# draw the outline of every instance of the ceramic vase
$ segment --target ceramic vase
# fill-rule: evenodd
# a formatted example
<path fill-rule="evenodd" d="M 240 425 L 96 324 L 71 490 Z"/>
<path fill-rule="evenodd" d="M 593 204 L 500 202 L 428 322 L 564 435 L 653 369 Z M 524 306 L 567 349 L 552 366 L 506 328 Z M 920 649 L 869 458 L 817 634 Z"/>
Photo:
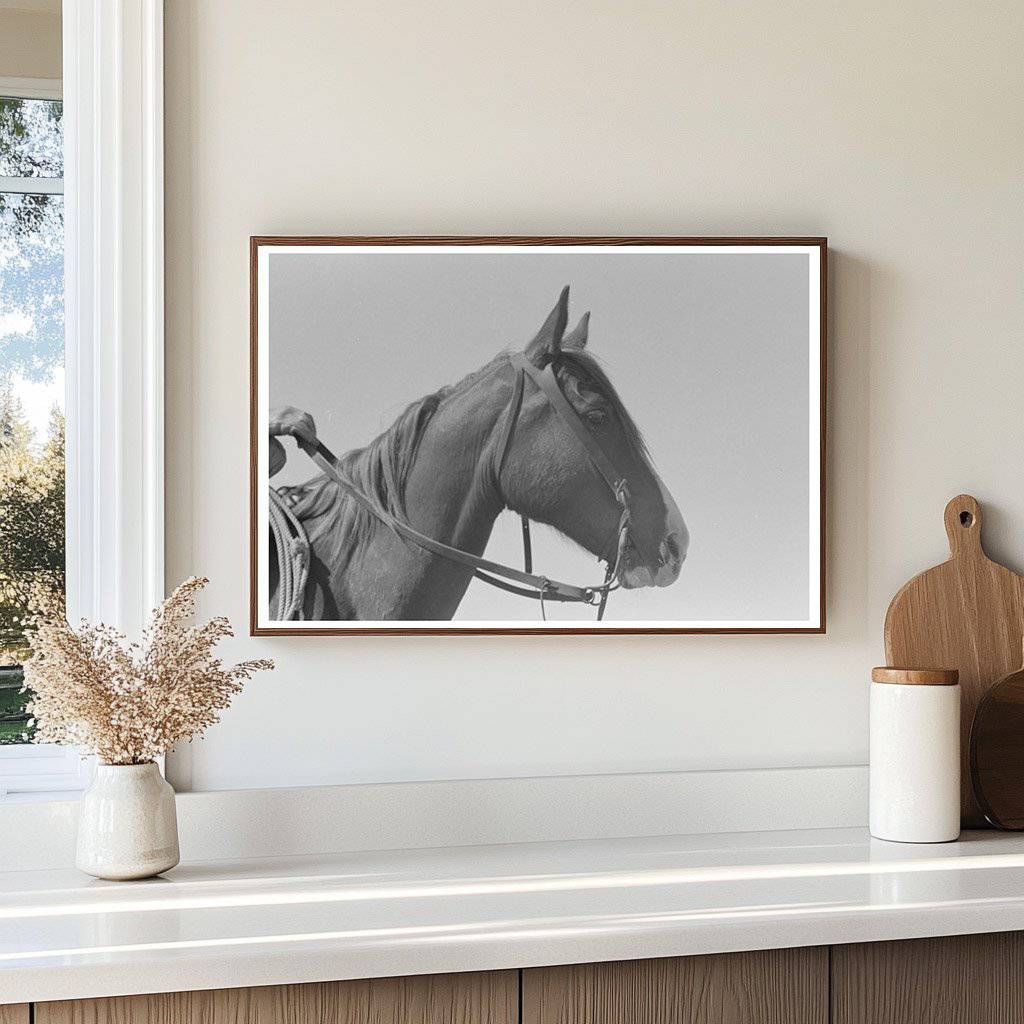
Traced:
<path fill-rule="evenodd" d="M 120 880 L 148 878 L 170 869 L 180 861 L 174 791 L 161 774 L 157 765 L 151 762 L 138 765 L 97 765 L 93 781 L 81 798 L 76 863 L 79 869 L 98 878 Z"/>

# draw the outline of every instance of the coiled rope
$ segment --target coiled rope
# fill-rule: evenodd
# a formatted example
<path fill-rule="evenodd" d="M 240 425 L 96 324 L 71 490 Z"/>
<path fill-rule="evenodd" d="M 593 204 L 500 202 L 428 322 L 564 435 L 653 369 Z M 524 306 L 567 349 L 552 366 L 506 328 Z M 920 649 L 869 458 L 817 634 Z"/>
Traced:
<path fill-rule="evenodd" d="M 277 598 L 279 609 L 275 619 L 288 621 L 302 620 L 303 616 L 303 603 L 309 572 L 310 548 L 304 529 L 287 502 L 277 489 L 270 486 L 269 522 L 278 553 L 279 579 Z"/>

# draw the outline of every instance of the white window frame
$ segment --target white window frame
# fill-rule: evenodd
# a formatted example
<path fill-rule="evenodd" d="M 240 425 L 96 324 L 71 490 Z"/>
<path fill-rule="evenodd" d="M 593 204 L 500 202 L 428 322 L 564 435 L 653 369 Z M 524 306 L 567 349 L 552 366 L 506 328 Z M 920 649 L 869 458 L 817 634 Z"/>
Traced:
<path fill-rule="evenodd" d="M 17 77 L 8 77 L 0 76 L 0 96 L 30 99 L 61 100 L 62 96 L 62 80 L 56 79 Z"/>
<path fill-rule="evenodd" d="M 66 456 L 66 498 L 67 602 L 69 619 L 89 618 L 137 634 L 151 609 L 164 597 L 163 276 L 163 0 L 63 0 L 63 79 L 53 96 L 54 83 L 37 81 L 37 88 L 52 90 L 35 98 L 64 98 Z M 72 752 L 53 747 L 30 745 L 0 749 L 0 799 L 55 798 L 84 788 L 93 766 Z"/>

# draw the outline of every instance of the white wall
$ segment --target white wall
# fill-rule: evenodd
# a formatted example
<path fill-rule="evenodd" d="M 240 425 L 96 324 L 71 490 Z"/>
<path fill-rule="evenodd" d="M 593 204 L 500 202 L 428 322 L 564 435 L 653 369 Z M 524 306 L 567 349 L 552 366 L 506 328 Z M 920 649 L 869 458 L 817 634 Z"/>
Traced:
<path fill-rule="evenodd" d="M 220 726 L 192 751 L 192 784 L 198 789 L 559 773 L 862 763 L 866 756 L 866 680 L 881 654 L 881 627 L 887 600 L 908 575 L 945 557 L 943 503 L 963 489 L 984 501 L 989 551 L 1019 569 L 1024 561 L 1021 382 L 1024 371 L 1024 204 L 1021 200 L 1024 159 L 1024 8 L 1020 4 L 840 3 L 469 2 L 272 2 L 167 0 L 168 582 L 198 571 L 213 578 L 205 610 L 226 612 L 244 634 L 247 617 L 247 238 L 252 233 L 826 234 L 832 240 L 829 627 L 825 637 L 239 639 L 230 653 L 275 657 L 279 671 L 252 684 Z"/>

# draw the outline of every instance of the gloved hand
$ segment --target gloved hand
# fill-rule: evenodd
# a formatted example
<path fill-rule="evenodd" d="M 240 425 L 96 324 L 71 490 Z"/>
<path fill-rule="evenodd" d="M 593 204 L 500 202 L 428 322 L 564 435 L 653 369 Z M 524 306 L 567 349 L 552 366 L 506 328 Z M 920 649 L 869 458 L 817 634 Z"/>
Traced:
<path fill-rule="evenodd" d="M 315 444 L 317 439 L 315 422 L 308 413 L 290 406 L 286 406 L 271 410 L 269 420 L 270 444 L 269 448 L 270 464 L 270 477 L 274 476 L 284 467 L 287 457 L 284 447 L 276 437 L 280 435 L 293 435 L 300 443 Z"/>

